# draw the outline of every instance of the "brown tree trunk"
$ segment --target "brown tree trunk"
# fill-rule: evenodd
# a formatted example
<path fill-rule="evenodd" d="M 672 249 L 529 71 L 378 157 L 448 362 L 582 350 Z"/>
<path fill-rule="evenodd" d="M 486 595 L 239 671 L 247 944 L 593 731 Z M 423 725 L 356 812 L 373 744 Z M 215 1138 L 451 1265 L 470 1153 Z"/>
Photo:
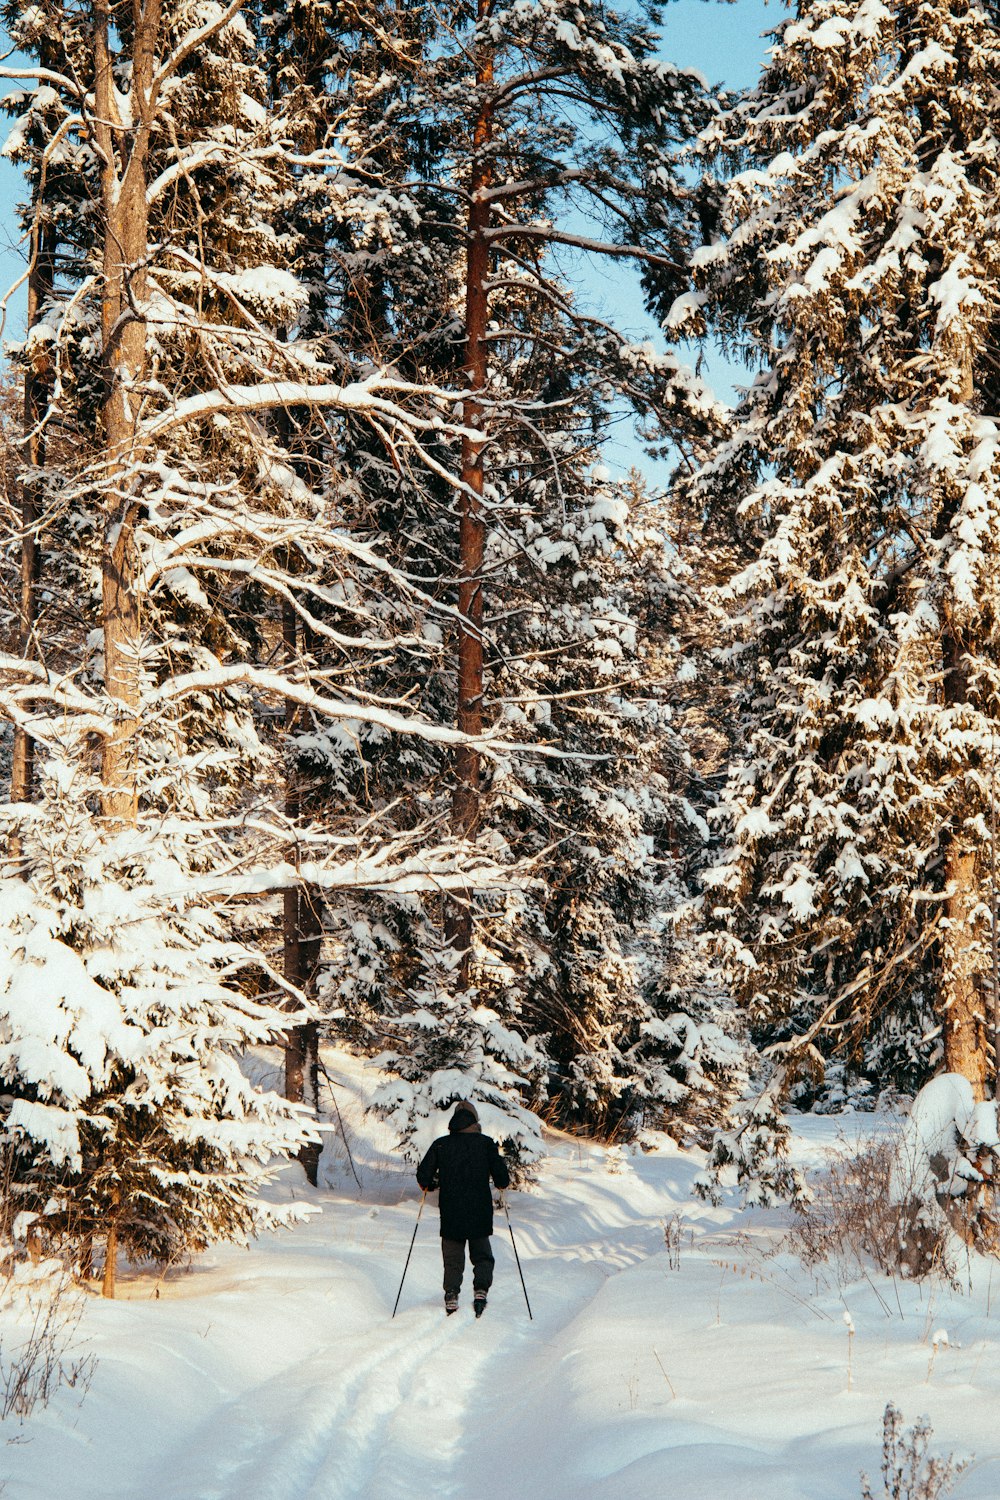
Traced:
<path fill-rule="evenodd" d="M 102 811 L 111 825 L 135 824 L 138 810 L 139 643 L 138 575 L 134 532 L 139 487 L 141 384 L 145 370 L 145 324 L 142 313 L 147 281 L 145 267 L 148 254 L 147 161 L 154 109 L 154 69 L 161 22 L 160 0 L 135 1 L 131 69 L 131 124 L 125 129 L 118 109 L 110 45 L 111 18 L 107 0 L 96 0 L 93 7 L 94 135 L 99 161 L 104 236 L 102 272 L 101 320 L 104 399 L 102 404 L 104 513 L 102 557 L 102 611 L 105 687 L 115 714 L 102 748 Z M 111 1195 L 102 1295 L 114 1297 L 120 1196 L 116 1189 Z"/>
<path fill-rule="evenodd" d="M 283 892 L 283 953 L 285 978 L 309 997 L 314 996 L 322 942 L 322 915 L 318 894 L 313 888 L 297 886 Z M 318 1115 L 319 1047 L 319 1022 L 312 1020 L 288 1030 L 284 1044 L 285 1096 L 289 1101 L 306 1104 Z M 283 608 L 282 630 L 286 662 L 291 666 L 297 659 L 297 620 L 292 606 L 286 602 Z M 301 796 L 296 771 L 289 767 L 286 781 L 285 810 L 291 824 L 301 815 Z M 297 1154 L 309 1182 L 316 1187 L 321 1149 L 320 1143 L 305 1143 Z M 294 730 L 297 716 L 297 707 L 289 702 L 285 710 L 286 736 Z M 297 866 L 298 856 L 295 850 L 292 857 Z"/>
<path fill-rule="evenodd" d="M 131 75 L 132 124 L 125 130 L 117 106 L 109 41 L 110 16 L 106 0 L 94 4 L 95 134 L 101 157 L 100 170 L 104 224 L 102 318 L 105 515 L 102 566 L 102 605 L 106 690 L 116 714 L 102 752 L 103 811 L 112 823 L 134 824 L 138 812 L 137 735 L 139 723 L 140 633 L 137 559 L 134 532 L 138 503 L 141 383 L 145 369 L 145 323 L 141 313 L 147 284 L 148 227 L 146 170 L 153 111 L 153 68 L 160 27 L 160 0 L 148 0 L 137 12 Z"/>
<path fill-rule="evenodd" d="M 977 1102 L 986 1098 L 989 1073 L 989 1028 L 977 954 L 981 935 L 974 920 L 974 913 L 981 905 L 977 854 L 967 846 L 960 825 L 949 830 L 944 865 L 946 895 L 942 912 L 941 971 L 941 1002 L 946 1068 L 970 1079 Z M 945 704 L 958 706 L 968 700 L 968 681 L 962 642 L 950 623 L 946 623 L 943 645 Z"/>
<path fill-rule="evenodd" d="M 986 1098 L 989 1069 L 987 1018 L 985 1014 L 985 994 L 978 980 L 973 947 L 978 936 L 973 921 L 973 912 L 978 905 L 976 855 L 960 848 L 953 835 L 954 841 L 946 856 L 945 873 L 949 893 L 944 904 L 945 926 L 942 945 L 942 1003 L 946 1068 L 970 1079 L 977 1102 Z"/>
<path fill-rule="evenodd" d="M 486 338 L 489 304 L 490 249 L 487 234 L 491 219 L 491 205 L 487 195 L 492 182 L 493 109 L 489 92 L 494 78 L 492 53 L 486 48 L 476 61 L 476 83 L 481 105 L 474 125 L 467 251 L 465 328 L 467 381 L 470 393 L 463 406 L 463 426 L 483 436 L 465 438 L 462 444 L 459 509 L 459 594 L 457 728 L 471 737 L 480 737 L 483 730 L 484 662 L 483 639 L 483 570 L 486 534 L 482 505 L 484 489 L 485 395 L 488 379 Z M 480 824 L 480 751 L 468 745 L 456 751 L 452 817 L 453 831 L 459 836 L 474 841 Z M 449 902 L 447 937 L 460 956 L 459 977 L 461 987 L 468 987 L 472 932 L 471 896 Z M 491 0 L 478 0 L 478 18 L 483 20 L 489 12 Z"/>
<path fill-rule="evenodd" d="M 286 977 L 312 998 L 321 945 L 321 914 L 312 889 L 308 887 L 285 893 Z M 305 1104 L 318 1115 L 319 1095 L 319 1026 L 317 1020 L 310 1020 L 288 1031 L 284 1048 L 285 1076 L 285 1097 L 291 1101 Z M 298 1158 L 311 1185 L 317 1186 L 321 1143 L 308 1141 L 299 1149 Z M 290 945 L 286 941 L 292 928 L 295 934 Z"/>
<path fill-rule="evenodd" d="M 115 1189 L 111 1196 L 112 1205 L 106 1237 L 102 1287 L 102 1296 L 111 1299 L 115 1298 L 118 1242 L 118 1210 L 120 1203 L 120 1193 Z"/>
<path fill-rule="evenodd" d="M 962 828 L 960 809 L 956 808 L 954 821 L 949 831 L 944 864 L 945 890 L 941 950 L 941 1008 L 947 1069 L 969 1078 L 977 1102 L 985 1099 L 990 1068 L 986 999 L 977 953 L 982 933 L 974 923 L 974 912 L 981 907 L 977 853 Z M 947 707 L 959 707 L 970 700 L 966 646 L 961 629 L 951 617 L 946 604 L 942 639 L 943 701 Z M 961 366 L 959 398 L 966 403 L 972 402 L 975 387 L 972 349 L 967 350 Z M 939 518 L 937 530 L 943 535 L 952 518 L 948 510 Z"/>
<path fill-rule="evenodd" d="M 19 610 L 19 653 L 24 660 L 34 655 L 41 554 L 36 527 L 40 518 L 39 475 L 45 460 L 45 439 L 40 424 L 45 413 L 51 389 L 51 361 L 46 353 L 36 359 L 25 372 L 23 410 L 26 474 L 21 487 L 21 507 L 22 527 Z M 50 225 L 40 222 L 36 231 L 32 264 L 28 281 L 27 325 L 30 330 L 38 321 L 42 307 L 53 290 L 55 235 Z M 15 726 L 13 738 L 11 773 L 11 802 L 31 802 L 34 792 L 34 743 L 23 726 Z"/>
<path fill-rule="evenodd" d="M 283 893 L 283 949 L 285 978 L 312 1000 L 315 996 L 322 941 L 322 910 L 317 890 L 299 885 Z M 314 1019 L 288 1030 L 284 1042 L 284 1093 L 288 1101 L 306 1104 L 318 1117 L 319 1101 L 319 1023 Z M 292 412 L 283 408 L 275 413 L 275 423 L 282 447 L 295 451 L 295 469 L 310 486 L 320 482 L 324 461 L 309 438 L 310 415 L 302 411 L 298 434 Z M 322 92 L 330 58 L 328 37 L 322 25 L 295 39 L 303 49 L 297 59 L 302 88 L 313 100 Z M 308 281 L 314 281 L 317 268 L 324 265 L 327 251 L 327 225 L 313 220 L 304 232 Z M 282 631 L 285 663 L 291 675 L 299 667 L 299 622 L 291 603 L 283 604 Z M 302 791 L 297 769 L 290 761 L 286 770 L 285 810 L 290 827 L 294 827 L 302 813 Z M 315 113 L 304 122 L 298 144 L 302 155 L 307 156 L 321 146 L 321 125 Z M 297 1154 L 309 1182 L 317 1186 L 321 1144 L 305 1143 Z M 285 706 L 284 725 L 287 751 L 301 711 L 289 701 Z M 274 99 L 282 97 L 280 66 L 284 57 L 276 52 L 272 62 L 271 88 Z M 322 307 L 313 306 L 307 316 L 316 332 L 323 326 Z M 289 574 L 294 573 L 296 561 L 291 548 L 285 562 Z M 313 641 L 303 625 L 303 648 L 311 653 Z M 360 315 L 358 300 L 352 298 L 347 317 Z M 291 848 L 291 860 L 298 868 L 298 848 Z"/>

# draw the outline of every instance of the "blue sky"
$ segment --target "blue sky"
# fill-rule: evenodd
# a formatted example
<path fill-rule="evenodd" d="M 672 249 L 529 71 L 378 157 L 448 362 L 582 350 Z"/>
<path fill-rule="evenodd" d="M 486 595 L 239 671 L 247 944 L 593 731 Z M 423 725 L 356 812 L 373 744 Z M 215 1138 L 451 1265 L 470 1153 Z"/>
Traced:
<path fill-rule="evenodd" d="M 724 83 L 731 87 L 744 87 L 755 81 L 767 47 L 763 34 L 774 26 L 784 11 L 778 0 L 730 0 L 675 0 L 664 7 L 664 53 L 674 61 L 698 68 L 710 83 Z"/>
<path fill-rule="evenodd" d="M 682 65 L 696 68 L 710 84 L 739 89 L 755 84 L 769 45 L 766 35 L 786 12 L 782 0 L 675 0 L 663 7 L 663 55 Z M 653 330 L 644 310 L 636 276 L 626 264 L 620 262 L 602 278 L 596 308 L 634 337 L 650 338 Z M 630 419 L 623 415 L 606 446 L 605 457 L 612 471 L 625 471 L 634 466 L 656 483 L 665 484 L 673 468 L 672 461 L 658 462 L 648 456 L 633 431 Z M 733 399 L 733 382 L 745 379 L 746 370 L 737 370 L 710 349 L 703 351 L 702 376 L 711 383 L 722 400 Z"/>
<path fill-rule="evenodd" d="M 0 162 L 0 292 L 5 291 L 23 271 L 25 260 L 22 248 L 19 243 L 19 230 L 15 210 L 17 202 L 22 195 L 22 181 L 19 173 L 4 157 Z M 5 333 L 6 337 L 21 337 L 23 330 L 25 295 L 23 290 L 15 296 Z M 13 85 L 0 81 L 0 96 L 10 92 Z M 0 135 L 6 135 L 7 123 L 0 119 Z"/>

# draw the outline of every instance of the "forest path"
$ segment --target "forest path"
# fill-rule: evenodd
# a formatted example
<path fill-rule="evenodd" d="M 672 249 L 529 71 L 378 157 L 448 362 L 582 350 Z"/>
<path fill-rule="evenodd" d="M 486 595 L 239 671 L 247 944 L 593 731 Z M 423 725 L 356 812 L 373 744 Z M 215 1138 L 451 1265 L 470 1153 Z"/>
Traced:
<path fill-rule="evenodd" d="M 590 1225 L 583 1245 L 554 1201 L 512 1193 L 512 1214 L 521 1218 L 519 1240 L 535 1316 L 529 1317 L 505 1219 L 499 1214 L 494 1242 L 498 1274 L 485 1316 L 474 1320 L 469 1271 L 459 1314 L 447 1319 L 441 1299 L 437 1215 L 432 1199 L 424 1211 L 397 1317 L 391 1318 L 395 1275 L 402 1272 L 418 1200 L 415 1195 L 396 1205 L 332 1202 L 322 1216 L 275 1245 L 269 1294 L 256 1278 L 243 1292 L 272 1306 L 314 1301 L 308 1344 L 297 1359 L 288 1344 L 273 1345 L 265 1374 L 212 1406 L 198 1426 L 178 1443 L 166 1465 L 159 1455 L 141 1481 L 141 1500 L 435 1500 L 530 1495 L 542 1445 L 551 1452 L 574 1439 L 549 1373 L 550 1352 L 617 1270 L 640 1260 L 663 1240 L 657 1224 Z M 316 1274 L 324 1259 L 332 1274 L 328 1286 Z M 548 1418 L 539 1432 L 540 1402 Z M 359 1321 L 360 1307 L 375 1314 Z M 241 1296 L 234 1287 L 222 1299 Z"/>
<path fill-rule="evenodd" d="M 988 1262 L 962 1268 L 961 1288 L 939 1279 L 919 1287 L 830 1265 L 808 1269 L 782 1246 L 790 1216 L 704 1205 L 691 1191 L 698 1161 L 663 1138 L 654 1152 L 610 1152 L 550 1132 L 536 1190 L 508 1195 L 534 1318 L 529 1320 L 504 1218 L 495 1225 L 496 1280 L 484 1318 L 473 1319 L 469 1278 L 457 1316 L 443 1314 L 436 1205 L 424 1210 L 396 1319 L 391 1314 L 420 1200 L 414 1179 L 364 1105 L 362 1065 L 338 1058 L 358 1183 L 335 1142 L 326 1156 L 327 1186 L 309 1191 L 296 1167 L 285 1169 L 272 1190 L 275 1203 L 303 1200 L 322 1211 L 288 1231 L 264 1236 L 245 1251 L 223 1246 L 160 1284 L 152 1276 L 123 1276 L 118 1302 L 91 1301 L 70 1349 L 98 1357 L 90 1394 L 64 1388 L 20 1430 L 8 1422 L 0 1485 L 5 1500 L 624 1500 L 858 1500 L 860 1469 L 878 1474 L 883 1409 L 893 1400 L 909 1424 L 926 1412 L 935 1430 L 931 1451 L 977 1455 L 954 1490 L 954 1500 L 998 1500 L 1000 1449 L 994 1417 L 1000 1400 L 1000 1285 Z M 870 1135 L 873 1121 L 799 1120 L 796 1152 L 806 1164 L 825 1159 L 841 1132 Z M 0 1313 L 0 1390 L 14 1330 Z"/>
<path fill-rule="evenodd" d="M 309 1196 L 321 1212 L 291 1231 L 262 1239 L 245 1254 L 227 1248 L 198 1260 L 192 1274 L 171 1279 L 157 1300 L 146 1277 L 123 1282 L 126 1301 L 94 1312 L 121 1325 L 147 1324 L 142 1350 L 123 1339 L 116 1369 L 102 1372 L 123 1387 L 142 1382 L 150 1334 L 158 1342 L 168 1373 L 156 1395 L 158 1423 L 132 1435 L 132 1461 L 121 1474 L 84 1488 L 87 1462 L 79 1468 L 81 1500 L 421 1500 L 506 1500 L 534 1493 L 540 1468 L 565 1475 L 566 1487 L 549 1481 L 552 1500 L 575 1492 L 583 1443 L 573 1408 L 579 1393 L 563 1373 L 572 1368 L 576 1323 L 587 1323 L 611 1280 L 655 1258 L 663 1262 L 663 1218 L 674 1209 L 680 1184 L 655 1169 L 638 1177 L 630 1161 L 560 1137 L 538 1191 L 508 1195 L 534 1318 L 529 1317 L 505 1216 L 498 1212 L 494 1238 L 496 1276 L 487 1311 L 478 1322 L 472 1314 L 470 1267 L 459 1313 L 448 1319 L 443 1310 L 436 1201 L 427 1200 L 396 1318 L 390 1317 L 420 1201 L 411 1171 L 355 1116 L 360 1186 L 334 1151 L 325 1159 L 332 1186 Z M 275 1189 L 275 1199 L 304 1196 L 301 1175 L 291 1167 Z M 623 1406 L 628 1401 L 628 1373 L 614 1389 Z"/>

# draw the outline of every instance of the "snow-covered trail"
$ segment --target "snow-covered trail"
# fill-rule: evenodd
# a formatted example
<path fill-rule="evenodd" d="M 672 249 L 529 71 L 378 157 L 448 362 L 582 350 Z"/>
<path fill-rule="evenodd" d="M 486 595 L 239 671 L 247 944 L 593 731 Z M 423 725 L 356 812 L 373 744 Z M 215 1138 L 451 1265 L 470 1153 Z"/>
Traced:
<path fill-rule="evenodd" d="M 601 1245 L 595 1237 L 582 1247 L 551 1236 L 532 1198 L 513 1195 L 525 1214 L 520 1237 L 535 1306 L 529 1320 L 506 1225 L 500 1220 L 495 1241 L 499 1275 L 487 1313 L 479 1323 L 472 1317 L 470 1276 L 460 1314 L 447 1320 L 442 1309 L 436 1212 L 425 1213 L 397 1319 L 389 1318 L 416 1210 L 416 1196 L 407 1180 L 399 1185 L 410 1195 L 396 1208 L 328 1203 L 326 1216 L 295 1236 L 301 1258 L 313 1263 L 333 1248 L 336 1270 L 311 1318 L 308 1351 L 286 1363 L 287 1347 L 281 1348 L 277 1367 L 209 1411 L 194 1432 L 186 1432 L 170 1456 L 157 1455 L 136 1491 L 145 1500 L 291 1500 L 424 1500 L 429 1495 L 446 1497 L 527 1495 L 565 1447 L 559 1467 L 569 1465 L 574 1438 L 565 1421 L 572 1392 L 561 1402 L 549 1368 L 552 1348 L 564 1345 L 566 1332 L 617 1269 L 643 1259 L 625 1223 Z M 316 1301 L 316 1286 L 287 1263 L 275 1273 L 270 1290 L 258 1282 L 243 1293 L 256 1304 Z M 283 1261 L 298 1259 L 287 1243 L 278 1249 Z M 339 1214 L 344 1238 L 338 1245 L 332 1216 Z M 663 1234 L 654 1226 L 647 1254 Z"/>
<path fill-rule="evenodd" d="M 667 1142 L 653 1155 L 611 1154 L 554 1136 L 537 1193 L 511 1195 L 512 1212 L 535 1318 L 529 1322 L 505 1223 L 497 1220 L 497 1279 L 485 1317 L 473 1320 L 469 1280 L 457 1316 L 442 1313 L 436 1213 L 425 1210 L 397 1318 L 390 1316 L 417 1209 L 418 1191 L 360 1107 L 362 1069 L 338 1059 L 357 1097 L 347 1115 L 363 1189 L 331 1157 L 333 1185 L 314 1195 L 324 1213 L 245 1252 L 221 1250 L 156 1291 L 149 1277 L 127 1281 L 125 1300 L 89 1305 L 85 1328 L 100 1365 L 82 1408 L 67 1390 L 28 1423 L 4 1454 L 4 1500 L 527 1500 L 858 1500 L 860 1468 L 878 1473 L 883 1406 L 894 1399 L 909 1423 L 926 1411 L 935 1427 L 934 1451 L 977 1455 L 955 1490 L 956 1500 L 1000 1498 L 1000 1439 L 993 1416 L 1000 1393 L 1000 1284 L 967 1290 L 878 1282 L 842 1283 L 827 1269 L 814 1278 L 778 1247 L 782 1217 L 710 1208 L 690 1196 L 696 1164 Z M 803 1151 L 819 1154 L 834 1139 L 834 1124 L 807 1121 Z M 667 1253 L 664 1225 L 680 1226 L 679 1248 Z M 276 1191 L 303 1195 L 291 1171 Z M 933 1335 L 943 1327 L 950 1336 L 931 1361 Z M 846 1307 L 854 1320 L 849 1384 Z"/>

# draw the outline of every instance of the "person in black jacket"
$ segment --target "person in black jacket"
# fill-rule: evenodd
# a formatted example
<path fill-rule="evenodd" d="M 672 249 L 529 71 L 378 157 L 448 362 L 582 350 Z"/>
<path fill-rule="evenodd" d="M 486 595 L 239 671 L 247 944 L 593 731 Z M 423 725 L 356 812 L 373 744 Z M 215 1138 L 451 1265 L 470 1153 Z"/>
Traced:
<path fill-rule="evenodd" d="M 477 1112 L 472 1103 L 459 1100 L 448 1126 L 449 1134 L 434 1141 L 417 1169 L 417 1181 L 425 1192 L 439 1186 L 445 1305 L 448 1315 L 457 1310 L 464 1270 L 466 1241 L 473 1270 L 475 1316 L 482 1316 L 493 1277 L 494 1261 L 489 1239 L 493 1231 L 493 1201 L 490 1181 L 502 1190 L 510 1184 L 509 1172 L 495 1141 L 482 1133 Z"/>

